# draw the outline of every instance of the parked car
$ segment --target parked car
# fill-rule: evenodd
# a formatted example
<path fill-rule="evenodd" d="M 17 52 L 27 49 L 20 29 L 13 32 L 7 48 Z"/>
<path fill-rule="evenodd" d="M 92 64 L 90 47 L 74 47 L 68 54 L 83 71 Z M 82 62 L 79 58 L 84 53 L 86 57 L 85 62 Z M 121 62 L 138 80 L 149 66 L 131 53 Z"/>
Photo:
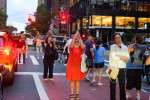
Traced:
<path fill-rule="evenodd" d="M 30 46 L 34 46 L 34 40 L 33 42 L 34 38 L 31 34 L 27 33 L 25 33 L 26 37 L 26 41 L 29 47 Z"/>
<path fill-rule="evenodd" d="M 64 37 L 65 36 L 56 36 L 56 34 L 54 39 L 56 44 L 56 48 L 58 51 L 62 51 L 64 47 L 63 41 Z M 66 37 L 68 41 L 68 39 L 70 38 Z"/>
<path fill-rule="evenodd" d="M 63 45 L 64 47 L 63 42 L 64 36 L 58 36 L 56 34 L 54 39 L 56 44 L 56 49 L 59 50 L 63 50 Z M 40 38 L 43 40 L 45 40 L 45 39 L 47 35 L 44 35 Z M 43 52 L 45 50 L 44 46 L 44 42 L 42 42 Z M 68 37 L 65 38 L 70 39 Z M 35 43 L 35 45 L 36 45 L 36 44 Z"/>
<path fill-rule="evenodd" d="M 0 65 L 1 63 L 4 67 L 9 68 L 9 73 L 5 76 L 4 80 L 6 83 L 13 84 L 14 78 L 14 71 L 17 71 L 18 67 L 18 51 L 16 47 L 15 46 L 15 42 L 13 41 L 13 37 L 9 34 L 5 32 L 1 32 L 0 30 Z"/>

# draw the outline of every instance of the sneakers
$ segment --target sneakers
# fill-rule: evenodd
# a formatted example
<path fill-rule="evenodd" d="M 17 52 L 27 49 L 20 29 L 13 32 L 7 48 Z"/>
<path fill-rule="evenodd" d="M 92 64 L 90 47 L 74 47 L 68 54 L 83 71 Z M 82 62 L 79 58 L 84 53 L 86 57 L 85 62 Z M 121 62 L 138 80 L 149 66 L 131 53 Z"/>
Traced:
<path fill-rule="evenodd" d="M 98 85 L 101 86 L 104 84 L 100 82 L 99 81 Z"/>
<path fill-rule="evenodd" d="M 44 78 L 44 81 L 47 81 L 47 78 Z"/>
<path fill-rule="evenodd" d="M 132 96 L 128 93 L 126 93 L 126 99 L 130 99 Z"/>
<path fill-rule="evenodd" d="M 53 78 L 48 78 L 49 81 L 53 81 Z"/>
<path fill-rule="evenodd" d="M 86 74 L 86 80 L 90 81 L 89 75 L 88 77 Z"/>
<path fill-rule="evenodd" d="M 136 99 L 139 100 L 140 100 L 140 94 L 137 94 Z"/>
<path fill-rule="evenodd" d="M 42 59 L 44 59 L 44 56 L 42 56 Z"/>
<path fill-rule="evenodd" d="M 92 80 L 90 84 L 92 87 L 95 83 L 95 80 Z"/>

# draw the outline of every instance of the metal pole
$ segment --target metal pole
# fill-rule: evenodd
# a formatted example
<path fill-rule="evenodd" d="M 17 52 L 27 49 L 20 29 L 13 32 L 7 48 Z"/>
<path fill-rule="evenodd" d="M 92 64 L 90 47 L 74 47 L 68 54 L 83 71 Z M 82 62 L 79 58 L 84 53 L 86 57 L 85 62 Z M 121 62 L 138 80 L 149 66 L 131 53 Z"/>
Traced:
<path fill-rule="evenodd" d="M 86 13 L 86 22 L 87 34 L 87 35 L 91 34 L 89 32 L 89 6 L 87 6 Z"/>

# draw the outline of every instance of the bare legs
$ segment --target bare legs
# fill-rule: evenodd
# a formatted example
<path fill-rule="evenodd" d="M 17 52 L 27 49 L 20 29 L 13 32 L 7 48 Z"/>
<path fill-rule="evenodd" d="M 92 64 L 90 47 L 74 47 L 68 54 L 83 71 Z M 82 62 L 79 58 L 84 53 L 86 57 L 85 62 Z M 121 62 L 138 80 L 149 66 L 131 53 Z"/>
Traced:
<path fill-rule="evenodd" d="M 91 84 L 92 86 L 95 82 L 95 77 L 96 79 L 98 69 L 94 68 L 93 81 L 91 83 L 93 84 Z M 99 71 L 99 76 L 98 83 L 101 83 L 102 75 L 103 68 L 100 68 Z"/>
<path fill-rule="evenodd" d="M 71 94 L 74 94 L 75 84 L 76 86 L 76 94 L 79 94 L 80 85 L 80 81 L 70 81 L 70 86 Z"/>

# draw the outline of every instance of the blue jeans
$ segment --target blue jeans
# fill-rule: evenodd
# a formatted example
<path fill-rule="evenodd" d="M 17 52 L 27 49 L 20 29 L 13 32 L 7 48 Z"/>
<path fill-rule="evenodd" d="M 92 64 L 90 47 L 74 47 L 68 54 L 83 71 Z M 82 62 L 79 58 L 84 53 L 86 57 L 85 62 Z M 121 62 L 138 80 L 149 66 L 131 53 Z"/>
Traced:
<path fill-rule="evenodd" d="M 38 57 L 39 57 L 39 53 L 40 51 L 42 55 L 43 54 L 42 50 L 42 46 L 37 46 L 36 44 L 37 56 Z"/>

